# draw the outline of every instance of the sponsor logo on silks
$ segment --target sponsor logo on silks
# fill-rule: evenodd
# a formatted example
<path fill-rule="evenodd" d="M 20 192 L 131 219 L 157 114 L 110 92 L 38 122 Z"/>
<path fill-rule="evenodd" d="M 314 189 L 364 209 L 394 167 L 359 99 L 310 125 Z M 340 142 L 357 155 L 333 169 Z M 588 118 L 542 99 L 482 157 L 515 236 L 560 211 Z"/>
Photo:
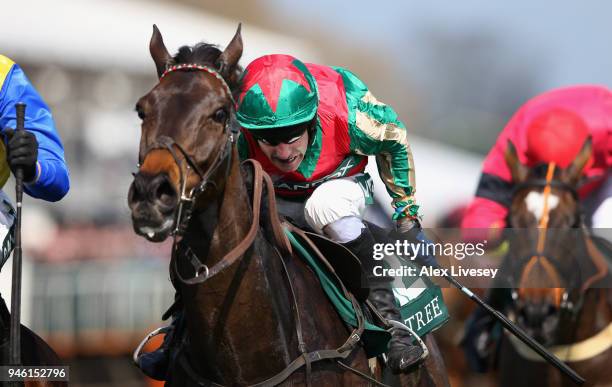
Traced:
<path fill-rule="evenodd" d="M 347 176 L 349 172 L 361 162 L 364 156 L 356 155 L 350 155 L 343 160 L 335 171 L 318 180 L 302 182 L 298 182 L 279 180 L 275 182 L 275 188 L 280 189 L 294 191 L 309 190 L 315 188 L 329 180 Z"/>
<path fill-rule="evenodd" d="M 446 306 L 444 303 L 440 287 L 434 285 L 425 289 L 419 296 L 401 307 L 400 310 L 403 322 L 420 337 L 442 326 L 449 318 L 449 314 Z"/>
<path fill-rule="evenodd" d="M 394 293 L 396 300 L 400 307 L 400 313 L 402 318 L 402 322 L 416 333 L 420 337 L 439 328 L 447 322 L 450 316 L 444 301 L 441 289 L 426 276 L 409 275 L 407 276 L 395 276 L 392 284 Z M 383 266 L 390 267 L 400 267 L 400 265 L 414 269 L 415 274 L 417 272 L 417 268 L 416 264 L 409 260 L 396 255 L 389 255 L 383 262 Z"/>
<path fill-rule="evenodd" d="M 364 194 L 365 200 L 365 205 L 370 205 L 374 204 L 373 189 L 373 181 L 368 173 L 364 173 L 364 174 L 356 176 L 355 180 L 361 189 Z"/>

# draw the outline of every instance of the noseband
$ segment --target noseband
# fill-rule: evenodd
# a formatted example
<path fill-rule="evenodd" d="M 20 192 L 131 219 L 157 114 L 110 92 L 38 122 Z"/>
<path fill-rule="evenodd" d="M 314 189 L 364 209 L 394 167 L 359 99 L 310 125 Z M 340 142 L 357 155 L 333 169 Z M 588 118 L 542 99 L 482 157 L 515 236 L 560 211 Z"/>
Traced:
<path fill-rule="evenodd" d="M 216 156 L 210 167 L 204 173 L 196 164 L 192 156 L 187 153 L 181 145 L 177 143 L 171 138 L 167 136 L 160 136 L 150 149 L 164 149 L 168 150 L 179 168 L 180 176 L 180 197 L 177 211 L 175 215 L 175 227 L 171 234 L 176 237 L 182 236 L 186 230 L 192 215 L 193 207 L 198 198 L 203 194 L 209 185 L 217 190 L 217 185 L 212 179 L 225 161 L 226 163 L 225 177 L 228 176 L 232 158 L 231 149 L 234 142 L 234 132 L 228 133 L 227 124 L 226 127 L 227 138 L 226 143 Z M 187 192 L 187 179 L 192 169 L 200 179 L 200 183 Z M 182 168 L 182 162 L 175 150 L 179 151 L 185 161 L 185 168 Z"/>

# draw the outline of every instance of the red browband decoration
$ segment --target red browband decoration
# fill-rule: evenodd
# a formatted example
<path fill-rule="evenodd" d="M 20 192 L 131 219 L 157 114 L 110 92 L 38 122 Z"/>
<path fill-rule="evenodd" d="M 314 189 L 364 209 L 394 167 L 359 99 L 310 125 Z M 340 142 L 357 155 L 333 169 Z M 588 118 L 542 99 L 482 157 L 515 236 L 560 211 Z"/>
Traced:
<path fill-rule="evenodd" d="M 188 70 L 199 70 L 204 71 L 214 76 L 219 79 L 229 95 L 232 96 L 232 92 L 226 82 L 220 74 L 216 70 L 204 65 L 195 64 L 191 63 L 186 63 L 184 64 L 179 64 L 168 67 L 162 74 L 160 77 L 160 80 L 164 78 L 167 74 L 175 71 Z"/>

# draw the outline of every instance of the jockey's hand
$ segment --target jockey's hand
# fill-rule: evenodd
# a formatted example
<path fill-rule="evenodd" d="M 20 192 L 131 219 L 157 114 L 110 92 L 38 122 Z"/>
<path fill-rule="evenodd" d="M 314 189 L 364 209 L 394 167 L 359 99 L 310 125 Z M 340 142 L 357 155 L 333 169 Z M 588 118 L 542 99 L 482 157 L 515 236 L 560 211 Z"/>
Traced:
<path fill-rule="evenodd" d="M 22 130 L 16 131 L 10 128 L 6 128 L 4 132 L 7 139 L 7 160 L 11 171 L 15 174 L 18 168 L 22 168 L 24 182 L 30 182 L 34 180 L 36 176 L 38 149 L 38 142 L 34 134 L 26 130 Z"/>
<path fill-rule="evenodd" d="M 402 234 L 412 234 L 417 232 L 421 229 L 419 221 L 411 218 L 405 217 L 397 220 L 396 227 L 397 231 Z"/>
<path fill-rule="evenodd" d="M 396 230 L 391 233 L 390 236 L 395 239 L 405 239 L 412 243 L 422 243 L 429 244 L 431 242 L 426 236 L 418 220 L 405 217 L 397 220 L 396 226 Z M 424 265 L 435 267 L 439 267 L 437 261 L 434 255 L 424 253 L 426 249 L 419 249 L 416 259 L 417 263 Z"/>

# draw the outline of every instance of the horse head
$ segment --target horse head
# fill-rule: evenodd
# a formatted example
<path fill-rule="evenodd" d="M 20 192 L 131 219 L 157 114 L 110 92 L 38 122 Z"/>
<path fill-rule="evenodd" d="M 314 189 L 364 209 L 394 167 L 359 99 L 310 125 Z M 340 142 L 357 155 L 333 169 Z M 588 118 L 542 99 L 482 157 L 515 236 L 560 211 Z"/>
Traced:
<path fill-rule="evenodd" d="M 553 163 L 538 165 L 531 168 L 520 163 L 514 145 L 509 141 L 505 155 L 515 186 L 507 222 L 512 229 L 509 258 L 505 261 L 509 268 L 510 282 L 513 289 L 513 312 L 518 323 L 531 335 L 543 344 L 548 345 L 559 342 L 561 321 L 564 314 L 574 315 L 578 308 L 586 285 L 597 270 L 590 262 L 584 241 L 585 237 L 577 191 L 582 172 L 592 153 L 591 140 L 588 139 L 573 162 L 565 168 L 559 168 Z"/>
<path fill-rule="evenodd" d="M 184 45 L 174 57 L 169 54 L 158 29 L 155 25 L 150 43 L 150 52 L 156 67 L 159 81 L 154 88 L 137 101 L 136 110 L 141 120 L 141 137 L 139 151 L 139 168 L 129 189 L 128 200 L 136 233 L 156 242 L 165 240 L 168 236 L 184 227 L 193 208 L 204 207 L 223 188 L 224 174 L 229 167 L 233 134 L 237 127 L 234 118 L 234 102 L 231 90 L 237 82 L 241 70 L 237 64 L 242 54 L 242 41 L 239 27 L 234 37 L 223 52 L 213 45 L 201 43 L 191 48 Z"/>

